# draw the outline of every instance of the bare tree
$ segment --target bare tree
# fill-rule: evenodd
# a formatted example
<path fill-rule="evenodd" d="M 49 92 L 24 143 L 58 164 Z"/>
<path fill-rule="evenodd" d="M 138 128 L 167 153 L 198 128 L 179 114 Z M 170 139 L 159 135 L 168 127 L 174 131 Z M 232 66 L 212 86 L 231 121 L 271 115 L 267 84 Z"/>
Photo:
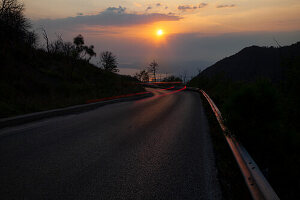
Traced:
<path fill-rule="evenodd" d="M 278 48 L 282 47 L 279 43 L 275 38 L 274 36 L 273 39 L 276 43 L 278 47 Z"/>
<path fill-rule="evenodd" d="M 149 73 L 145 70 L 141 70 L 141 71 L 135 74 L 135 79 L 136 77 L 139 81 L 144 82 L 149 82 Z"/>
<path fill-rule="evenodd" d="M 48 54 L 50 51 L 50 47 L 49 46 L 50 44 L 48 35 L 44 27 L 41 27 L 42 33 L 42 35 L 46 43 L 46 47 Z"/>
<path fill-rule="evenodd" d="M 9 25 L 14 27 L 15 28 L 19 28 L 24 29 L 28 28 L 29 24 L 27 20 L 24 16 L 23 11 L 24 13 L 24 4 L 20 3 L 19 4 L 17 0 L 1 0 L 0 7 L 0 19 L 2 20 Z"/>
<path fill-rule="evenodd" d="M 33 32 L 31 32 L 28 30 L 31 26 L 28 19 L 24 16 L 24 4 L 20 3 L 16 0 L 0 0 L 0 37 L 3 38 L 8 41 L 16 41 L 29 42 L 31 43 L 36 41 L 36 37 Z"/>
<path fill-rule="evenodd" d="M 187 79 L 187 72 L 185 69 L 182 73 L 181 78 L 182 76 L 181 80 L 182 78 L 183 83 L 186 83 Z"/>
<path fill-rule="evenodd" d="M 150 64 L 148 70 L 149 72 L 153 74 L 154 80 L 155 83 L 156 81 L 156 73 L 158 69 L 159 65 L 158 64 L 154 59 Z"/>
<path fill-rule="evenodd" d="M 64 52 L 64 42 L 62 38 L 62 35 L 61 34 L 57 34 L 56 32 L 56 35 L 57 39 L 53 42 L 51 43 L 49 48 L 51 53 L 58 54 L 62 54 L 63 56 Z"/>
<path fill-rule="evenodd" d="M 115 72 L 119 72 L 119 69 L 117 69 L 117 59 L 115 55 L 113 55 L 113 53 L 109 51 L 104 51 L 106 52 L 102 52 L 100 56 L 100 62 L 102 69 L 104 69 L 106 71 Z"/>

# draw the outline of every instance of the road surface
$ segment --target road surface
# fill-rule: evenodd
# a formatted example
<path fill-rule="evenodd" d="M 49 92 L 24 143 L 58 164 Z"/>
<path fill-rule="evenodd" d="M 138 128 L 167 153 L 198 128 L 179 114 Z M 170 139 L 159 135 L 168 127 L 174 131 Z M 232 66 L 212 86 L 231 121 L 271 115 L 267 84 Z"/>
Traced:
<path fill-rule="evenodd" d="M 11 128 L 0 129 L 0 199 L 221 199 L 221 194 L 216 172 L 213 150 L 208 130 L 207 120 L 204 113 L 199 94 L 193 92 L 155 89 L 148 89 L 155 93 L 153 97 L 135 101 L 118 103 L 104 106 L 94 110 L 74 115 L 62 116 Z"/>

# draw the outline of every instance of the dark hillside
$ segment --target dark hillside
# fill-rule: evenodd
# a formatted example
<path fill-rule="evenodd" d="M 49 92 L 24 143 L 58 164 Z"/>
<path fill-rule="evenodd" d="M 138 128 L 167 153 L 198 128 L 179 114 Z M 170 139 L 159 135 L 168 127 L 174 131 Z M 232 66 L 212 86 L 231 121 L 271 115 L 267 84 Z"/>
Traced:
<path fill-rule="evenodd" d="M 220 61 L 205 70 L 196 77 L 190 81 L 189 85 L 203 89 L 207 92 L 217 105 L 221 111 L 227 126 L 237 139 L 241 141 L 262 170 L 265 175 L 281 199 L 300 199 L 298 188 L 300 188 L 299 175 L 300 161 L 299 157 L 300 151 L 300 123 L 299 119 L 300 105 L 300 42 L 290 46 L 278 48 L 267 48 L 254 46 L 246 48 L 234 55 Z"/>
<path fill-rule="evenodd" d="M 136 84 L 137 80 L 127 76 L 122 76 L 112 72 L 118 72 L 117 65 L 117 58 L 110 52 L 106 52 L 106 56 L 102 57 L 101 64 L 107 67 L 101 69 L 89 63 L 90 59 L 96 55 L 93 45 L 86 46 L 83 36 L 79 35 L 73 39 L 73 43 L 64 41 L 59 34 L 56 41 L 49 41 L 45 29 L 43 35 L 46 45 L 45 49 L 36 48 L 40 45 L 37 43 L 38 37 L 31 29 L 30 21 L 24 16 L 24 5 L 16 0 L 1 0 L 0 5 L 0 37 L 1 37 L 0 50 L 0 118 L 27 113 L 85 103 L 87 100 L 135 92 L 144 90 L 142 87 Z"/>
<path fill-rule="evenodd" d="M 48 53 L 43 50 L 38 50 L 29 46 L 17 44 L 14 48 L 4 48 L 0 46 L 1 53 L 0 66 L 0 117 L 4 117 L 66 106 L 85 103 L 87 100 L 129 93 L 133 93 L 144 89 L 135 84 L 136 80 L 130 77 L 120 75 L 100 69 L 84 60 L 75 60 L 64 56 Z"/>
<path fill-rule="evenodd" d="M 282 64 L 287 58 L 294 57 L 300 54 L 300 42 L 292 45 L 278 48 L 270 47 L 263 47 L 253 46 L 245 48 L 236 54 L 221 60 L 216 63 L 202 72 L 201 76 L 211 77 L 219 74 L 223 74 L 227 78 L 234 81 L 254 81 L 260 78 L 267 78 L 273 81 L 277 82 L 283 78 L 283 73 L 285 69 Z"/>

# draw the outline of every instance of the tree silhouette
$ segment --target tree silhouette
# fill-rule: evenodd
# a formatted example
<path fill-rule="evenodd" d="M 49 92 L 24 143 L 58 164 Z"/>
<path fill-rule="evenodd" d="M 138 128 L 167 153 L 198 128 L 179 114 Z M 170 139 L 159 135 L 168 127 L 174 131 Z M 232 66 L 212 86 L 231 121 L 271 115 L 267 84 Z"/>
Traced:
<path fill-rule="evenodd" d="M 46 43 L 46 47 L 48 54 L 50 51 L 50 44 L 48 35 L 44 27 L 41 27 L 42 33 L 42 35 Z"/>
<path fill-rule="evenodd" d="M 24 5 L 20 3 L 19 4 L 17 0 L 1 0 L 0 9 L 0 17 L 1 21 L 12 28 L 23 30 L 29 28 L 29 24 L 27 20 L 24 16 L 23 11 L 24 13 Z"/>
<path fill-rule="evenodd" d="M 106 52 L 102 52 L 100 56 L 100 63 L 102 68 L 106 71 L 115 72 L 119 72 L 119 69 L 117 69 L 117 59 L 115 55 L 113 55 L 113 53 L 109 51 L 104 51 Z"/>
<path fill-rule="evenodd" d="M 149 82 L 149 74 L 146 70 L 142 70 L 138 73 L 136 73 L 134 77 L 138 79 L 139 81 L 144 82 Z"/>
<path fill-rule="evenodd" d="M 81 58 L 85 56 L 86 55 L 81 55 L 84 50 L 84 39 L 82 35 L 80 34 L 74 38 L 73 41 L 73 42 L 75 46 L 76 51 L 76 55 L 75 55 L 77 59 L 78 57 Z"/>
<path fill-rule="evenodd" d="M 148 70 L 149 72 L 153 74 L 154 80 L 155 83 L 156 81 L 156 73 L 158 69 L 159 65 L 158 64 L 154 59 L 150 64 Z"/>
<path fill-rule="evenodd" d="M 36 42 L 36 35 L 28 30 L 31 26 L 26 17 L 25 19 L 24 12 L 24 5 L 16 0 L 0 0 L 0 37 L 5 38 L 7 42 L 8 41 L 29 42 L 30 46 Z"/>
<path fill-rule="evenodd" d="M 82 35 L 80 34 L 73 39 L 73 43 L 75 44 L 77 48 L 79 48 L 83 47 L 84 43 L 84 39 Z"/>
<path fill-rule="evenodd" d="M 97 55 L 96 54 L 94 51 L 94 47 L 93 45 L 89 46 L 85 46 L 84 37 L 80 34 L 74 38 L 73 41 L 73 42 L 75 46 L 75 57 L 80 59 L 84 59 L 86 55 L 90 56 L 86 60 L 89 62 L 92 57 Z"/>
<path fill-rule="evenodd" d="M 96 56 L 96 54 L 94 50 L 94 46 L 92 44 L 91 46 L 87 47 L 89 46 L 85 46 L 84 49 L 87 55 L 89 56 L 87 60 L 88 60 L 88 63 L 92 57 Z"/>

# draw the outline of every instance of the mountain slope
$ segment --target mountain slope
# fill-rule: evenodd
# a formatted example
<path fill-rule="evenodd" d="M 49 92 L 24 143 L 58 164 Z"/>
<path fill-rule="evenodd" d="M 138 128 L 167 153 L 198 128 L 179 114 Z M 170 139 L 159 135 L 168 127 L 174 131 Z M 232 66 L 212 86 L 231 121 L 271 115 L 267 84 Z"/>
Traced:
<path fill-rule="evenodd" d="M 218 106 L 224 118 L 227 126 L 237 139 L 241 141 L 256 162 L 264 172 L 267 178 L 280 198 L 285 199 L 300 199 L 298 190 L 299 186 L 299 180 L 295 177 L 299 177 L 300 160 L 298 155 L 300 154 L 300 123 L 299 119 L 300 103 L 300 42 L 289 46 L 277 48 L 272 47 L 268 48 L 254 46 L 245 48 L 236 54 L 220 61 L 205 70 L 189 82 L 189 86 L 197 87 L 206 91 Z M 212 130 L 218 130 L 219 127 L 213 127 Z M 278 159 L 284 164 L 278 165 Z"/>
<path fill-rule="evenodd" d="M 204 70 L 199 76 L 212 77 L 216 75 L 221 74 L 230 79 L 234 81 L 254 81 L 259 78 L 267 78 L 274 82 L 280 81 L 283 77 L 283 73 L 285 69 L 285 60 L 289 60 L 296 56 L 300 54 L 300 42 L 289 46 L 276 48 L 272 47 L 263 47 L 253 46 L 245 48 L 236 54 L 221 60 Z"/>

